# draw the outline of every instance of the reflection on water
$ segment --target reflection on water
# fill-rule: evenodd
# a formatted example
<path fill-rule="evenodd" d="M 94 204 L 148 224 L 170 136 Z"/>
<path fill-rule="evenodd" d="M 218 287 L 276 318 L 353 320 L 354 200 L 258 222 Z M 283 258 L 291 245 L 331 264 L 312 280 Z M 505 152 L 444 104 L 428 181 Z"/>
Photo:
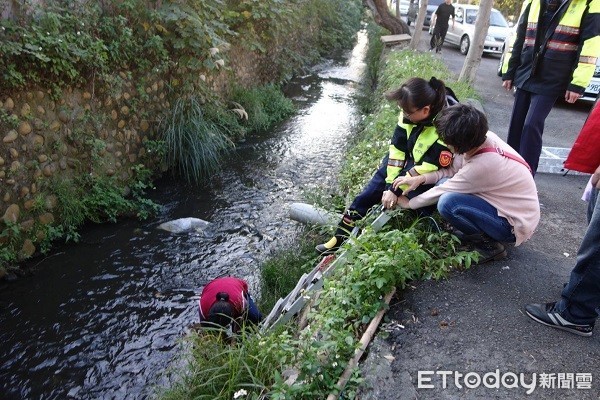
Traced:
<path fill-rule="evenodd" d="M 297 79 L 290 86 L 290 94 L 301 111 L 272 132 L 247 139 L 226 162 L 224 169 L 205 186 L 195 187 L 169 177 L 156 182 L 155 201 L 164 205 L 162 214 L 154 220 L 143 222 L 127 220 L 118 223 L 85 227 L 81 243 L 65 245 L 46 258 L 34 261 L 39 270 L 36 274 L 0 288 L 0 398 L 5 399 L 99 399 L 145 398 L 152 394 L 153 386 L 163 384 L 162 374 L 180 348 L 179 340 L 190 323 L 196 322 L 198 293 L 207 282 L 216 277 L 229 274 L 245 277 L 254 287 L 258 265 L 274 248 L 296 234 L 300 226 L 287 218 L 288 204 L 302 199 L 302 191 L 310 187 L 334 185 L 346 139 L 355 129 L 358 119 L 353 99 L 363 68 L 366 35 L 360 31 L 357 46 L 347 58 L 318 65 L 311 74 Z M 196 217 L 212 222 L 211 232 L 196 232 L 174 235 L 156 228 L 161 222 L 183 217 Z"/>

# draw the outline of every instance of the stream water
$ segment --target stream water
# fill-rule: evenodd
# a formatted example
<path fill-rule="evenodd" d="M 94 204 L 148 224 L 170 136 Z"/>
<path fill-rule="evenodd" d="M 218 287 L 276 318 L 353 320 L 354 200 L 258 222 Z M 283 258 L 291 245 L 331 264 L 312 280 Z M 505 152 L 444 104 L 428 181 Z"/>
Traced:
<path fill-rule="evenodd" d="M 347 139 L 355 130 L 359 120 L 354 99 L 364 66 L 367 34 L 359 31 L 357 44 L 353 50 L 339 59 L 321 63 L 305 76 L 295 79 L 286 90 L 300 111 L 271 132 L 247 138 L 226 161 L 221 172 L 210 179 L 206 185 L 195 187 L 169 177 L 159 180 L 151 197 L 163 206 L 160 215 L 149 221 L 124 220 L 114 224 L 85 226 L 80 243 L 61 246 L 45 258 L 34 260 L 36 273 L 0 287 L 0 399 L 139 399 L 152 397 L 156 386 L 167 384 L 164 372 L 182 348 L 180 339 L 198 318 L 197 304 L 199 292 L 208 281 L 222 275 L 245 277 L 256 291 L 257 271 L 261 261 L 275 249 L 298 234 L 299 225 L 288 218 L 289 203 L 302 200 L 302 191 L 315 187 L 334 186 Z M 156 228 L 160 223 L 181 217 L 197 217 L 212 223 L 205 232 L 171 234 Z"/>

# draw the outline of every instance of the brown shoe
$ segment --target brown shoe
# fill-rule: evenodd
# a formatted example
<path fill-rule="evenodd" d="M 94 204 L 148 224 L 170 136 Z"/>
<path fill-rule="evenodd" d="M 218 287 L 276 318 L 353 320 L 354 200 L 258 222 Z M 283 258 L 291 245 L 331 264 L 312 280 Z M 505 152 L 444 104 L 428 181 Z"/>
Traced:
<path fill-rule="evenodd" d="M 507 258 L 507 252 L 503 243 L 498 242 L 484 234 L 475 234 L 471 235 L 463 235 L 462 244 L 467 246 L 470 250 L 479 253 L 479 258 L 476 264 L 482 264 L 493 260 L 497 261 Z"/>

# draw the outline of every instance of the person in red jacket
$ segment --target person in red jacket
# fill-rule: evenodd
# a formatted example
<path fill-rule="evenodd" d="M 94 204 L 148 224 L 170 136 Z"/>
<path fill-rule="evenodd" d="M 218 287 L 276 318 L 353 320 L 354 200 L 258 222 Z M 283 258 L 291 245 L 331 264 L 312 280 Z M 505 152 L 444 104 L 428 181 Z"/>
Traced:
<path fill-rule="evenodd" d="M 242 322 L 248 321 L 254 324 L 258 323 L 262 320 L 262 316 L 249 293 L 247 284 L 244 280 L 233 277 L 218 278 L 208 283 L 204 288 L 200 297 L 199 304 L 200 321 L 202 325 L 207 326 L 228 327 L 230 325 L 235 332 Z"/>
<path fill-rule="evenodd" d="M 588 188 L 584 194 L 584 198 L 588 199 L 588 227 L 578 251 L 576 264 L 571 273 L 569 281 L 564 287 L 559 301 L 543 304 L 529 304 L 525 306 L 526 314 L 535 321 L 545 325 L 583 336 L 591 336 L 600 306 L 600 203 L 597 199 L 600 186 L 600 106 L 597 100 L 565 162 L 565 167 L 571 169 L 592 174 Z"/>

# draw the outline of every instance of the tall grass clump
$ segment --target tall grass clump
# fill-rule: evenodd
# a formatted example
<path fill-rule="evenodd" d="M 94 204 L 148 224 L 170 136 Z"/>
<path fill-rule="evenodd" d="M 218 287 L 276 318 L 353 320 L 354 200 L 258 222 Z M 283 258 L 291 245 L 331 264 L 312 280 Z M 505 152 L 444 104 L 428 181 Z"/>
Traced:
<path fill-rule="evenodd" d="M 233 102 L 240 104 L 247 114 L 247 121 L 244 125 L 249 132 L 261 132 L 265 131 L 277 123 L 283 120 L 294 113 L 295 108 L 291 100 L 286 98 L 278 86 L 273 84 L 245 89 L 238 89 L 234 90 L 230 97 Z"/>
<path fill-rule="evenodd" d="M 167 166 L 177 171 L 190 182 L 198 182 L 219 168 L 221 158 L 233 145 L 222 128 L 213 122 L 205 112 L 201 100 L 193 96 L 182 98 L 176 101 L 171 111 L 161 125 L 160 130 L 166 147 L 165 160 Z"/>
<path fill-rule="evenodd" d="M 232 343 L 225 342 L 218 334 L 204 332 L 200 334 L 193 333 L 186 340 L 190 347 L 185 361 L 188 366 L 194 367 L 182 374 L 178 371 L 174 371 L 176 382 L 167 390 L 159 389 L 158 398 L 165 400 L 185 400 L 189 399 L 224 400 L 230 400 L 236 398 L 251 399 L 268 398 L 264 395 L 269 392 L 269 388 L 275 381 L 278 371 L 282 370 L 282 350 L 279 346 L 279 340 L 289 337 L 284 334 L 277 339 L 270 335 L 264 336 L 252 329 L 247 329 Z M 244 395 L 250 392 L 250 396 Z"/>

